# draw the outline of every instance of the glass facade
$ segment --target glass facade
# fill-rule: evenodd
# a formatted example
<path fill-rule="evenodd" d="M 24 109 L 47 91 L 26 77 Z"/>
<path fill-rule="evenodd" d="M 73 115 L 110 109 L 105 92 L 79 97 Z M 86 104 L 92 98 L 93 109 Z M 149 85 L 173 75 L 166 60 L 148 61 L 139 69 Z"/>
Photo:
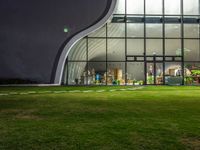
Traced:
<path fill-rule="evenodd" d="M 118 0 L 116 8 L 112 17 L 103 27 L 87 36 L 82 39 L 73 46 L 67 58 L 63 75 L 63 84 L 68 85 L 153 85 L 200 85 L 200 17 L 199 0 Z M 152 5 L 154 3 L 157 5 Z"/>

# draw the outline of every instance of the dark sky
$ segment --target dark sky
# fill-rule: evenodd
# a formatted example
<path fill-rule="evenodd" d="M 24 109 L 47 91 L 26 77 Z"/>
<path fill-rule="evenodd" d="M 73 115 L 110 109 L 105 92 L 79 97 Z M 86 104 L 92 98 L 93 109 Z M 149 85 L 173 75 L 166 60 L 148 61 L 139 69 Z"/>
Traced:
<path fill-rule="evenodd" d="M 53 66 L 54 61 L 59 49 L 65 40 L 72 35 L 77 32 L 85 28 L 93 23 L 99 19 L 105 10 L 106 6 L 108 0 L 0 0 L 0 79 L 5 78 L 15 78 L 35 80 L 41 83 L 49 83 Z M 66 25 L 69 29 L 69 33 L 64 33 L 63 30 Z"/>

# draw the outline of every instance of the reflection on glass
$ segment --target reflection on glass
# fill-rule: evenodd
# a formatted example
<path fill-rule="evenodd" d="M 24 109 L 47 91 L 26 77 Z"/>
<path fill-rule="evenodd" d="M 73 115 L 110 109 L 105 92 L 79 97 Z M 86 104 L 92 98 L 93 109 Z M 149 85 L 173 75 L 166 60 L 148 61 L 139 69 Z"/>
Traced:
<path fill-rule="evenodd" d="M 149 37 L 162 37 L 163 36 L 162 32 L 163 34 L 162 29 L 162 24 L 146 24 L 146 36 Z"/>
<path fill-rule="evenodd" d="M 166 62 L 165 65 L 165 84 L 170 85 L 181 85 L 182 83 L 183 78 L 182 77 L 182 67 L 181 63 L 171 62 Z"/>
<path fill-rule="evenodd" d="M 182 54 L 181 44 L 181 40 L 179 39 L 166 39 L 165 42 L 165 55 L 172 56 L 181 56 Z"/>
<path fill-rule="evenodd" d="M 125 14 L 125 0 L 117 0 L 117 3 L 115 9 L 114 14 Z"/>
<path fill-rule="evenodd" d="M 170 38 L 180 38 L 181 36 L 181 24 L 165 24 L 165 37 Z"/>
<path fill-rule="evenodd" d="M 88 60 L 91 61 L 106 61 L 106 39 L 93 39 L 89 38 L 88 41 Z"/>
<path fill-rule="evenodd" d="M 127 14 L 143 14 L 144 12 L 144 0 L 127 0 Z"/>
<path fill-rule="evenodd" d="M 86 75 L 87 77 L 86 67 L 87 65 L 86 64 L 88 63 L 84 62 L 69 62 L 68 65 L 68 70 L 69 68 L 68 75 L 68 84 L 71 85 L 87 85 L 87 80 Z"/>
<path fill-rule="evenodd" d="M 142 39 L 127 39 L 127 54 L 130 55 L 143 55 L 144 53 L 144 40 Z"/>
<path fill-rule="evenodd" d="M 136 23 L 138 24 L 128 23 L 127 26 L 127 37 L 144 37 L 144 24 Z"/>
<path fill-rule="evenodd" d="M 87 46 L 86 42 L 86 38 L 84 38 L 82 39 L 75 44 L 70 51 L 68 56 L 68 60 L 74 60 L 72 61 L 79 60 L 86 61 L 87 48 L 86 44 Z"/>
<path fill-rule="evenodd" d="M 187 38 L 199 38 L 199 25 L 197 24 L 184 24 L 184 37 Z"/>
<path fill-rule="evenodd" d="M 200 60 L 199 45 L 199 40 L 184 40 L 184 57 L 185 61 L 198 61 Z"/>
<path fill-rule="evenodd" d="M 149 14 L 162 14 L 162 0 L 146 0 L 146 13 Z"/>
<path fill-rule="evenodd" d="M 172 14 L 180 14 L 181 12 L 181 5 L 180 0 L 165 0 L 165 14 L 169 15 Z"/>
<path fill-rule="evenodd" d="M 108 61 L 125 61 L 125 40 L 123 39 L 108 39 L 108 52 L 107 56 L 108 54 L 107 58 L 108 56 Z"/>
<path fill-rule="evenodd" d="M 199 13 L 199 0 L 191 0 L 193 1 L 189 0 L 183 0 L 184 8 L 183 7 L 184 13 L 184 15 L 198 15 Z"/>
<path fill-rule="evenodd" d="M 108 37 L 125 37 L 125 24 L 123 23 L 109 23 L 108 26 Z"/>
<path fill-rule="evenodd" d="M 146 42 L 146 54 L 148 55 L 152 55 L 150 56 L 155 55 L 162 55 L 163 53 L 163 49 L 162 40 L 160 39 L 147 39 Z"/>

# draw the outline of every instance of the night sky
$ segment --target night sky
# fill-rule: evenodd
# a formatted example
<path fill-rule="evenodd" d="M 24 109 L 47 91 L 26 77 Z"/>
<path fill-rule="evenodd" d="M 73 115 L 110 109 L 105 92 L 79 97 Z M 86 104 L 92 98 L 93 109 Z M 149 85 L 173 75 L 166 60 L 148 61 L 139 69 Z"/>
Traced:
<path fill-rule="evenodd" d="M 39 0 L 1 0 L 0 3 L 0 69 L 0 79 L 17 78 L 22 79 L 26 79 L 36 81 L 40 83 L 50 83 L 51 75 L 55 59 L 59 49 L 60 49 L 62 44 L 72 35 L 77 32 L 89 26 L 99 19 L 105 10 L 106 6 L 108 0 Z M 65 34 L 63 30 L 65 26 L 69 28 L 69 32 Z"/>

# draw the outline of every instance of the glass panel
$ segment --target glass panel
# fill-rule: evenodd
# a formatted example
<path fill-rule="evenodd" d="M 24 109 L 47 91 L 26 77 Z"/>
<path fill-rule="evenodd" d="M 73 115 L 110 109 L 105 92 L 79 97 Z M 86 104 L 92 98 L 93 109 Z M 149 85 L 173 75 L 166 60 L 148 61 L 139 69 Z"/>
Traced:
<path fill-rule="evenodd" d="M 105 61 L 106 59 L 106 39 L 90 39 L 89 37 L 88 42 L 88 57 L 89 61 Z"/>
<path fill-rule="evenodd" d="M 114 14 L 125 14 L 125 0 L 117 0 L 116 8 L 115 9 Z"/>
<path fill-rule="evenodd" d="M 163 32 L 162 31 L 162 24 L 146 24 L 146 36 L 149 37 L 162 37 L 163 33 L 162 35 Z"/>
<path fill-rule="evenodd" d="M 87 36 L 89 37 L 106 37 L 106 26 L 103 27 L 92 33 Z"/>
<path fill-rule="evenodd" d="M 147 84 L 154 84 L 154 70 L 155 72 L 154 68 L 154 64 L 152 63 L 147 63 L 147 74 L 146 72 L 147 80 Z"/>
<path fill-rule="evenodd" d="M 142 39 L 127 39 L 127 54 L 130 55 L 144 55 L 144 40 Z"/>
<path fill-rule="evenodd" d="M 181 44 L 181 40 L 177 39 L 166 39 L 165 42 L 165 55 L 172 56 L 181 56 L 182 54 Z"/>
<path fill-rule="evenodd" d="M 162 0 L 146 0 L 146 14 L 162 14 Z"/>
<path fill-rule="evenodd" d="M 144 71 L 144 64 L 142 61 L 141 63 L 135 62 L 128 62 L 127 65 L 127 85 L 143 85 L 145 80 Z"/>
<path fill-rule="evenodd" d="M 149 55 L 163 55 L 163 49 L 162 40 L 158 39 L 147 39 L 146 42 L 146 54 Z"/>
<path fill-rule="evenodd" d="M 68 60 L 73 60 L 71 61 L 80 60 L 86 61 L 87 58 L 86 57 L 87 52 L 86 39 L 84 38 L 82 39 L 75 44 L 70 51 L 68 56 Z"/>
<path fill-rule="evenodd" d="M 193 1 L 189 0 L 183 0 L 184 8 L 184 15 L 198 15 L 199 13 L 199 0 L 191 0 Z"/>
<path fill-rule="evenodd" d="M 86 64 L 88 63 L 84 62 L 69 62 L 68 65 L 69 69 L 68 74 L 68 84 L 71 85 L 86 85 L 87 83 L 87 77 L 86 79 L 87 74 L 86 67 L 87 65 Z"/>
<path fill-rule="evenodd" d="M 111 61 L 125 61 L 125 39 L 108 39 L 108 60 Z"/>
<path fill-rule="evenodd" d="M 156 84 L 159 85 L 163 84 L 163 63 L 156 63 Z"/>
<path fill-rule="evenodd" d="M 166 62 L 168 63 L 165 63 L 165 83 L 168 85 L 181 85 L 182 83 L 183 78 L 182 75 L 182 70 L 181 63 L 170 62 Z"/>
<path fill-rule="evenodd" d="M 67 82 L 68 74 L 68 70 L 67 66 L 68 68 L 67 62 L 67 60 L 64 67 L 63 75 L 62 79 L 63 77 L 62 82 L 63 85 L 67 85 L 68 83 Z"/>
<path fill-rule="evenodd" d="M 199 25 L 197 24 L 184 24 L 184 37 L 187 38 L 199 38 Z"/>
<path fill-rule="evenodd" d="M 87 77 L 89 86 L 90 85 L 105 85 L 106 83 L 106 63 L 104 62 L 89 62 L 88 65 L 88 72 Z"/>
<path fill-rule="evenodd" d="M 123 23 L 108 23 L 108 37 L 125 37 L 125 24 Z"/>
<path fill-rule="evenodd" d="M 123 62 L 108 62 L 107 78 L 107 85 L 125 85 L 125 63 Z"/>
<path fill-rule="evenodd" d="M 165 24 L 165 37 L 170 38 L 180 38 L 181 36 L 181 25 L 179 24 Z"/>
<path fill-rule="evenodd" d="M 165 14 L 169 15 L 170 14 L 181 14 L 181 5 L 180 0 L 165 0 Z"/>
<path fill-rule="evenodd" d="M 200 60 L 199 45 L 199 40 L 184 40 L 184 53 L 185 61 L 198 61 Z"/>
<path fill-rule="evenodd" d="M 127 0 L 127 14 L 143 14 L 144 12 L 144 0 Z"/>
<path fill-rule="evenodd" d="M 200 85 L 200 63 L 194 63 L 190 62 L 192 63 L 185 63 L 185 71 L 184 69 L 185 76 L 184 81 L 186 85 Z"/>
<path fill-rule="evenodd" d="M 128 23 L 127 26 L 127 37 L 144 37 L 144 24 L 136 24 Z"/>

